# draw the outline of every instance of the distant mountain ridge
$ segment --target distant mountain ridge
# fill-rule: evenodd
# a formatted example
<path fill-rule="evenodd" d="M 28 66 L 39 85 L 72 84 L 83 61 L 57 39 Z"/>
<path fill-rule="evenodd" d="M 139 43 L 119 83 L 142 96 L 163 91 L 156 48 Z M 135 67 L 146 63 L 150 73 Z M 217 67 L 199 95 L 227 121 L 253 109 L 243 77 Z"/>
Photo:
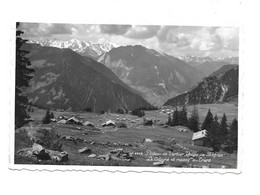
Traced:
<path fill-rule="evenodd" d="M 185 63 L 177 58 L 166 54 L 160 53 L 152 49 L 148 49 L 139 45 L 134 46 L 123 46 L 111 49 L 110 51 L 102 55 L 98 60 L 100 62 L 104 64 L 114 72 L 120 79 L 133 88 L 139 91 L 144 94 L 145 99 L 151 103 L 156 105 L 160 103 L 162 97 L 172 96 L 187 90 L 197 82 L 203 77 L 201 73 L 194 68 Z"/>
<path fill-rule="evenodd" d="M 78 53 L 84 56 L 86 56 L 94 58 L 103 54 L 106 52 L 110 51 L 112 48 L 117 47 L 118 47 L 116 44 L 108 42 L 100 43 L 96 43 L 89 41 L 85 41 L 74 38 L 73 39 L 66 41 L 62 41 L 57 39 L 47 40 L 29 40 L 28 43 L 34 43 L 39 44 L 42 46 L 54 47 L 61 48 L 69 48 Z"/>
<path fill-rule="evenodd" d="M 35 70 L 34 76 L 30 83 L 30 86 L 27 90 L 28 95 L 32 103 L 33 104 L 41 107 L 57 109 L 57 108 L 76 111 L 82 111 L 89 106 L 94 112 L 109 111 L 114 112 L 120 109 L 126 109 L 131 110 L 138 107 L 150 107 L 151 105 L 119 79 L 114 73 L 105 66 L 90 58 L 84 57 L 69 49 L 63 49 L 52 47 L 45 47 L 35 44 L 26 44 L 23 49 L 30 51 L 28 56 L 31 61 L 32 65 Z"/>
<path fill-rule="evenodd" d="M 226 65 L 221 68 L 215 72 L 211 74 L 211 76 L 204 78 L 202 82 L 198 84 L 195 88 L 188 92 L 182 94 L 170 99 L 163 104 L 165 105 L 178 106 L 183 105 L 206 104 L 218 103 L 222 103 L 230 101 L 238 97 L 238 65 Z"/>
<path fill-rule="evenodd" d="M 218 57 L 220 58 L 206 57 L 188 56 L 183 56 L 178 58 L 184 61 L 204 74 L 205 77 L 209 76 L 212 73 L 220 68 L 225 65 L 232 64 L 239 64 L 239 58 L 237 57 Z"/>

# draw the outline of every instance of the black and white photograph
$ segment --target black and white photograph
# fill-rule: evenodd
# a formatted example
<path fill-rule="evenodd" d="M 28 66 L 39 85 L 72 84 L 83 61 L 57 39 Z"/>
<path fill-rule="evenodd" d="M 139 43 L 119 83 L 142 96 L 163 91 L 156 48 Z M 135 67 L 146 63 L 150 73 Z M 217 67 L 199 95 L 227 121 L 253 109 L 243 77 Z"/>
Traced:
<path fill-rule="evenodd" d="M 82 166 L 91 168 L 91 166 L 126 167 L 158 167 L 165 170 L 171 168 L 226 169 L 237 169 L 238 165 L 239 97 L 239 27 L 229 26 L 195 26 L 161 25 L 103 24 L 49 23 L 17 22 L 16 26 L 15 93 L 15 115 L 14 164 L 23 165 L 39 165 Z"/>
<path fill-rule="evenodd" d="M 142 194 L 146 195 L 185 194 L 199 195 L 208 194 L 214 195 L 225 194 L 259 194 L 259 129 L 258 125 L 259 107 L 259 33 L 259 5 L 257 0 L 195 0 L 94 0 L 47 0 L 43 1 L 23 0 L 9 0 L 1 3 L 1 78 L 1 137 L 0 141 L 1 183 L 2 194 L 35 194 L 39 195 L 54 194 L 102 194 L 125 195 Z"/>

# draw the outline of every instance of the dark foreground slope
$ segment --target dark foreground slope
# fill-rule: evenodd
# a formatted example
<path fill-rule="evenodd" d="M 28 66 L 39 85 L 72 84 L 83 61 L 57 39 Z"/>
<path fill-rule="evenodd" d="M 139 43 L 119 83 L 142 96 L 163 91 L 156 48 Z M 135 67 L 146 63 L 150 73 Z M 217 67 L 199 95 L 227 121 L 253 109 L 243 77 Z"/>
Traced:
<path fill-rule="evenodd" d="M 94 112 L 107 111 L 115 111 L 119 108 L 126 109 L 131 109 L 142 106 L 151 106 L 142 97 L 137 94 L 121 81 L 115 74 L 102 64 L 99 63 L 89 58 L 83 57 L 69 49 L 62 49 L 51 47 L 44 47 L 33 44 L 27 44 L 24 49 L 28 50 L 31 52 L 28 57 L 29 57 L 35 70 L 35 74 L 30 84 L 30 87 L 27 91 L 30 98 L 33 104 L 43 107 L 56 109 L 59 108 L 68 110 L 81 111 L 90 106 Z"/>
<path fill-rule="evenodd" d="M 203 104 L 221 103 L 230 101 L 231 100 L 237 98 L 238 94 L 238 65 L 228 65 L 222 67 L 218 70 L 210 75 L 212 76 L 207 77 L 192 90 L 186 93 L 177 96 L 173 98 L 168 100 L 164 105 L 170 105 L 175 106 L 180 105 Z"/>

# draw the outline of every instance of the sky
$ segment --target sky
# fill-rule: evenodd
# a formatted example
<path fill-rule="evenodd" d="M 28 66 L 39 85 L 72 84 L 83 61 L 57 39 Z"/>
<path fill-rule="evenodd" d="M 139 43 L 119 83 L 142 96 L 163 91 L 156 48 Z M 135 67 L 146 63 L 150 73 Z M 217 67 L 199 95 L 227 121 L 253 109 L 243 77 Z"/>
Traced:
<path fill-rule="evenodd" d="M 175 56 L 195 56 L 204 57 L 208 56 L 213 57 L 227 57 L 232 56 L 237 57 L 239 54 L 239 29 L 234 27 L 219 27 L 185 26 L 171 26 L 149 25 L 123 25 L 91 24 L 71 24 L 49 23 L 21 23 L 19 28 L 24 31 L 23 37 L 27 39 L 36 40 L 57 39 L 65 41 L 74 38 L 86 41 L 99 42 L 111 42 L 121 46 L 130 45 L 139 45 Z"/>

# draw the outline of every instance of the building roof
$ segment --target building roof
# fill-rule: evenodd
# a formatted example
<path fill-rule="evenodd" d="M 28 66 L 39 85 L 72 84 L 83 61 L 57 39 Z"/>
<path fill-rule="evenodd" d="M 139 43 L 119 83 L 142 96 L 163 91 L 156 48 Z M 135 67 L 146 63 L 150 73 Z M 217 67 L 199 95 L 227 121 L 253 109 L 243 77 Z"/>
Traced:
<path fill-rule="evenodd" d="M 67 120 L 68 121 L 75 121 L 77 124 L 79 121 L 80 120 L 76 118 L 76 117 L 72 117 Z"/>
<path fill-rule="evenodd" d="M 63 119 L 57 122 L 57 123 L 61 124 L 65 124 L 67 122 L 65 121 L 67 120 Z"/>
<path fill-rule="evenodd" d="M 111 120 L 109 120 L 105 123 L 108 125 L 109 124 L 114 124 L 115 126 L 115 122 Z"/>
<path fill-rule="evenodd" d="M 114 125 L 115 127 L 115 122 L 111 120 L 110 120 L 106 121 L 106 122 L 101 125 L 103 126 Z"/>
<path fill-rule="evenodd" d="M 193 133 L 192 140 L 197 140 L 203 138 L 207 136 L 207 130 L 206 129 L 198 132 Z"/>
<path fill-rule="evenodd" d="M 87 121 L 82 124 L 85 126 L 93 126 L 94 128 L 94 124 L 88 121 Z"/>

